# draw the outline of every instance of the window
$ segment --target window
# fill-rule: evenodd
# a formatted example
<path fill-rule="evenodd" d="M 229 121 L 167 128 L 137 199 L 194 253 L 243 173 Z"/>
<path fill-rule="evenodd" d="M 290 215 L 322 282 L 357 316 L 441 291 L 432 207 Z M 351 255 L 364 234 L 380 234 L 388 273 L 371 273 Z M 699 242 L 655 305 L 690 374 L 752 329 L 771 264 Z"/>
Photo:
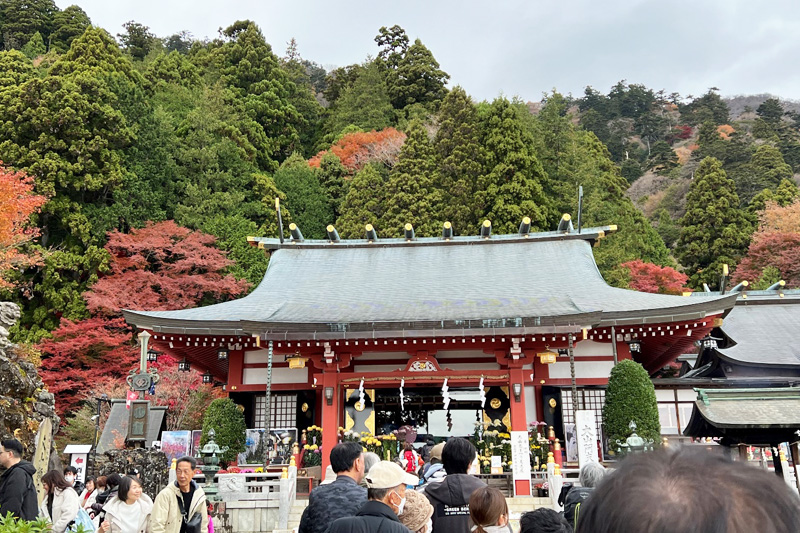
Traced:
<path fill-rule="evenodd" d="M 296 424 L 297 394 L 271 394 L 270 428 L 294 428 Z M 265 410 L 266 402 L 266 395 L 261 396 L 257 396 L 255 400 L 255 428 L 266 428 Z"/>
<path fill-rule="evenodd" d="M 589 410 L 594 412 L 598 436 L 602 442 L 605 440 L 602 428 L 602 410 L 604 403 L 605 393 L 605 389 L 577 388 L 578 410 Z M 575 424 L 575 419 L 572 400 L 572 391 L 569 387 L 561 390 L 563 424 Z"/>

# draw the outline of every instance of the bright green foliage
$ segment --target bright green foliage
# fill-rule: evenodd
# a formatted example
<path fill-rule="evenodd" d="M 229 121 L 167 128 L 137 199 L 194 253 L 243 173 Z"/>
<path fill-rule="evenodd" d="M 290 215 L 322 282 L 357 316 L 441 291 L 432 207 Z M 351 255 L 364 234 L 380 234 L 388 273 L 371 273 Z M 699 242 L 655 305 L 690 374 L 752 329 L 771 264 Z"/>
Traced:
<path fill-rule="evenodd" d="M 410 124 L 405 143 L 401 149 L 397 162 L 390 173 L 386 194 L 386 210 L 379 227 L 383 234 L 392 237 L 401 237 L 404 232 L 404 224 L 409 223 L 413 225 L 416 236 L 434 236 L 441 230 L 442 218 L 442 192 L 434 187 L 437 180 L 434 152 L 426 130 L 421 122 L 415 121 Z"/>
<path fill-rule="evenodd" d="M 676 223 L 671 217 L 665 208 L 661 208 L 656 214 L 656 230 L 663 240 L 665 245 L 670 249 L 680 236 L 680 229 Z"/>
<path fill-rule="evenodd" d="M 765 290 L 775 283 L 783 279 L 783 275 L 779 268 L 769 264 L 768 266 L 764 267 L 759 278 L 751 283 L 749 287 L 750 290 Z"/>
<path fill-rule="evenodd" d="M 414 104 L 420 104 L 434 109 L 447 93 L 445 86 L 450 76 L 440 69 L 438 63 L 428 48 L 423 45 L 418 38 L 406 51 L 396 68 L 389 76 L 388 88 L 392 103 L 396 109 L 402 109 Z"/>
<path fill-rule="evenodd" d="M 389 97 L 385 79 L 377 63 L 370 61 L 364 65 L 351 85 L 344 88 L 336 102 L 326 127 L 327 131 L 338 135 L 348 126 L 352 125 L 366 131 L 383 129 L 394 124 L 394 112 Z"/>
<path fill-rule="evenodd" d="M 122 75 L 134 82 L 141 83 L 141 77 L 135 70 L 129 59 L 122 54 L 113 38 L 103 29 L 92 27 L 86 31 L 78 38 L 73 41 L 70 48 L 53 67 L 50 73 L 52 75 L 64 76 L 81 72 L 94 74 L 99 76 Z"/>
<path fill-rule="evenodd" d="M 291 210 L 294 221 L 298 226 L 305 237 L 311 239 L 319 239 L 325 237 L 325 227 L 335 220 L 330 198 L 320 183 L 317 175 L 300 153 L 295 153 L 283 163 L 274 176 L 275 185 L 286 194 L 286 203 Z"/>
<path fill-rule="evenodd" d="M 213 400 L 206 410 L 203 420 L 201 445 L 205 445 L 209 440 L 209 430 L 213 429 L 215 433 L 214 441 L 222 448 L 227 447 L 227 451 L 221 455 L 221 461 L 227 463 L 234 462 L 237 455 L 245 450 L 246 426 L 242 407 L 229 398 Z"/>
<path fill-rule="evenodd" d="M 739 210 L 739 200 L 732 182 L 727 176 L 720 161 L 713 158 L 706 158 L 700 164 L 686 198 L 686 212 L 680 221 L 681 233 L 677 246 L 678 258 L 683 266 L 690 275 L 689 284 L 695 288 L 701 288 L 704 281 L 711 287 L 717 287 L 723 264 L 727 264 L 732 268 L 746 251 L 752 229 L 743 212 Z"/>
<path fill-rule="evenodd" d="M 623 441 L 633 433 L 630 427 L 631 421 L 636 424 L 636 434 L 645 439 L 651 439 L 656 443 L 660 442 L 660 435 L 661 429 L 658 412 L 658 406 L 653 384 L 646 370 L 638 363 L 629 359 L 621 361 L 612 369 L 607 386 L 602 414 L 605 437 L 608 441 L 610 449 L 615 449 L 617 440 Z"/>
<path fill-rule="evenodd" d="M 53 18 L 58 9 L 53 0 L 2 0 L 0 4 L 0 49 L 8 50 L 21 48 L 31 39 L 36 32 L 40 33 L 45 41 L 49 38 L 53 25 Z"/>
<path fill-rule="evenodd" d="M 27 80 L 34 76 L 34 70 L 30 61 L 20 52 L 16 50 L 0 51 L 0 92 L 8 88 L 13 88 L 23 84 Z"/>
<path fill-rule="evenodd" d="M 150 31 L 149 27 L 134 21 L 128 21 L 122 25 L 126 32 L 117 35 L 123 48 L 133 59 L 142 60 L 147 56 L 149 52 L 157 47 L 160 43 L 156 36 Z"/>
<path fill-rule="evenodd" d="M 0 516 L 0 532 L 5 533 L 49 533 L 53 530 L 49 520 L 43 517 L 38 518 L 32 521 L 28 521 L 16 518 L 9 512 L 4 516 Z M 78 533 L 85 533 L 83 532 L 75 532 Z"/>
<path fill-rule="evenodd" d="M 338 219 L 341 213 L 341 207 L 348 189 L 350 183 L 346 179 L 348 176 L 348 170 L 342 163 L 338 156 L 329 151 L 322 157 L 317 173 L 319 181 L 330 199 L 334 217 Z"/>
<path fill-rule="evenodd" d="M 56 13 L 53 18 L 53 32 L 50 36 L 50 48 L 62 53 L 69 50 L 73 40 L 82 35 L 91 25 L 91 20 L 82 8 L 76 5 L 72 5 L 61 11 Z"/>
<path fill-rule="evenodd" d="M 38 30 L 22 48 L 22 53 L 30 59 L 34 59 L 46 53 L 47 50 L 41 34 Z"/>
<path fill-rule="evenodd" d="M 169 53 L 163 53 L 159 55 L 149 63 L 146 71 L 145 76 L 151 87 L 162 86 L 170 83 L 192 88 L 201 85 L 199 69 L 182 54 L 173 51 Z"/>
<path fill-rule="evenodd" d="M 784 177 L 776 189 L 764 189 L 752 198 L 747 209 L 749 214 L 754 215 L 765 209 L 767 203 L 774 202 L 783 207 L 791 204 L 800 196 L 800 192 L 796 183 L 790 179 Z"/>
<path fill-rule="evenodd" d="M 534 139 L 520 121 L 508 100 L 501 98 L 492 103 L 484 122 L 483 146 L 486 152 L 486 173 L 479 179 L 477 197 L 480 217 L 491 220 L 495 233 L 512 233 L 516 231 L 523 217 L 528 216 L 534 229 L 550 229 L 554 221 L 550 215 L 551 210 L 545 192 L 547 176 L 533 149 Z"/>
<path fill-rule="evenodd" d="M 439 127 L 433 142 L 439 172 L 437 185 L 444 195 L 443 219 L 452 223 L 456 234 L 471 234 L 479 223 L 474 200 L 476 185 L 484 170 L 483 163 L 486 157 L 480 142 L 480 126 L 475 108 L 471 99 L 461 87 L 457 86 L 443 99 L 438 119 Z"/>
<path fill-rule="evenodd" d="M 265 135 L 263 146 L 258 146 L 258 165 L 263 170 L 275 170 L 278 163 L 292 153 L 299 143 L 298 128 L 305 126 L 305 121 L 290 101 L 295 88 L 258 27 L 250 21 L 238 21 L 222 32 L 230 40 L 211 53 L 223 79 L 242 101 L 247 114 L 262 128 Z"/>
<path fill-rule="evenodd" d="M 387 205 L 387 180 L 373 164 L 367 164 L 352 179 L 344 200 L 340 215 L 337 220 L 336 228 L 342 238 L 363 238 L 365 234 L 365 224 L 371 224 L 375 227 L 379 237 L 389 235 L 383 233 L 384 228 L 379 225 L 379 221 L 385 216 Z"/>
<path fill-rule="evenodd" d="M 256 223 L 238 214 L 219 213 L 219 214 L 205 221 L 201 228 L 205 232 L 213 235 L 217 238 L 216 247 L 229 252 L 228 259 L 235 262 L 225 271 L 240 279 L 245 279 L 254 287 L 260 283 L 266 271 L 268 260 L 263 251 L 247 242 L 247 236 L 263 236 Z"/>
<path fill-rule="evenodd" d="M 261 236 L 274 238 L 278 238 L 280 234 L 275 206 L 275 199 L 279 198 L 281 206 L 281 215 L 284 231 L 284 238 L 287 238 L 289 234 L 288 229 L 289 224 L 293 221 L 290 212 L 286 205 L 286 195 L 278 189 L 272 177 L 265 174 L 257 174 L 255 177 L 255 193 L 261 200 L 261 204 L 265 214 L 265 218 L 264 223 L 260 226 L 256 236 Z"/>

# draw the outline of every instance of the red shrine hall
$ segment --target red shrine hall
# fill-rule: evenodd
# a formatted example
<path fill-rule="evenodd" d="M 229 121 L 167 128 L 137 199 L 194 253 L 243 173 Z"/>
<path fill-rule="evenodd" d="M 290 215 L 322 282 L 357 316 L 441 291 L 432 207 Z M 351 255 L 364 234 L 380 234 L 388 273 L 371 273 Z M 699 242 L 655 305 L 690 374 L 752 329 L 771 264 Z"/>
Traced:
<path fill-rule="evenodd" d="M 736 294 L 692 297 L 652 294 L 610 287 L 602 278 L 593 259 L 592 246 L 617 229 L 613 226 L 576 229 L 562 222 L 558 231 L 531 233 L 524 222 L 518 234 L 492 235 L 488 223 L 477 236 L 453 237 L 446 226 L 442 237 L 420 238 L 378 239 L 373 230 L 362 240 L 341 240 L 330 225 L 327 240 L 305 240 L 295 226 L 290 240 L 249 238 L 250 242 L 270 255 L 268 270 L 259 286 L 243 299 L 198 308 L 158 312 L 124 311 L 127 322 L 151 333 L 155 348 L 167 351 L 225 384 L 229 396 L 244 407 L 248 428 L 293 428 L 297 432 L 313 424 L 323 427 L 322 448 L 329 451 L 337 442 L 339 427 L 381 435 L 408 424 L 416 428 L 420 437 L 472 436 L 476 423 L 505 432 L 526 431 L 530 423 L 541 420 L 552 426 L 563 443 L 565 427 L 574 423 L 573 389 L 579 408 L 596 412 L 597 433 L 602 441 L 601 413 L 604 391 L 612 367 L 620 360 L 634 358 L 652 374 L 670 363 L 716 327 L 735 304 Z M 271 406 L 266 409 L 266 387 L 270 388 Z"/>

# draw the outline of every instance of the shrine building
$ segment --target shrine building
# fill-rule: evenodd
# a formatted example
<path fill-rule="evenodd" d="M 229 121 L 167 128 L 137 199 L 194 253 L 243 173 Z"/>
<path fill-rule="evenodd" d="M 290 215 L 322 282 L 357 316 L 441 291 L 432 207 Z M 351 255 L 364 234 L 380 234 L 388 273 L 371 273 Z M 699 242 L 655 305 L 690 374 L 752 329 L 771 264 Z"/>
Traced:
<path fill-rule="evenodd" d="M 326 240 L 306 240 L 292 224 L 292 239 L 248 238 L 271 256 L 262 283 L 244 298 L 199 308 L 160 312 L 124 311 L 128 323 L 153 335 L 151 342 L 224 384 L 230 397 L 244 407 L 248 428 L 305 428 L 313 424 L 323 426 L 323 450 L 336 445 L 339 426 L 380 435 L 407 424 L 418 428 L 418 434 L 439 437 L 472 435 L 476 422 L 505 431 L 525 431 L 533 421 L 547 421 L 563 441 L 565 427 L 574 423 L 574 408 L 593 410 L 602 441 L 601 410 L 609 373 L 618 360 L 634 358 L 652 374 L 670 363 L 719 325 L 735 303 L 737 294 L 690 297 L 644 293 L 608 286 L 597 269 L 591 247 L 616 230 L 616 226 L 574 229 L 566 214 L 557 231 L 531 233 L 525 220 L 517 234 L 493 235 L 487 220 L 477 236 L 454 236 L 446 223 L 441 237 L 416 238 L 409 224 L 404 239 L 379 239 L 370 225 L 365 240 L 342 240 L 331 225 Z M 267 420 L 266 397 L 269 386 L 271 403 Z"/>

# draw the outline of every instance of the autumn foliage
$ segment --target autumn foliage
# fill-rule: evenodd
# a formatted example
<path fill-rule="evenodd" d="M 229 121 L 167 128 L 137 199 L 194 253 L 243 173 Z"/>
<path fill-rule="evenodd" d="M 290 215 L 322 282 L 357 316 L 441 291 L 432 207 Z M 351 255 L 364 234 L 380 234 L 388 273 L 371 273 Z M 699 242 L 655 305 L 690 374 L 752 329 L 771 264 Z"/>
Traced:
<path fill-rule="evenodd" d="M 229 299 L 246 293 L 248 283 L 223 273 L 231 263 L 225 253 L 214 247 L 215 237 L 178 226 L 172 221 L 165 221 L 132 231 L 128 234 L 117 232 L 110 233 L 106 248 L 112 256 L 109 273 L 103 277 L 84 296 L 91 313 L 114 316 L 122 309 L 143 310 L 169 310 L 193 307 L 199 304 Z"/>
<path fill-rule="evenodd" d="M 735 282 L 746 280 L 752 282 L 759 280 L 764 274 L 765 269 L 772 267 L 780 272 L 780 276 L 786 283 L 787 288 L 800 288 L 800 200 L 785 207 L 781 207 L 775 203 L 768 203 L 765 209 L 761 214 L 759 227 L 753 237 L 746 256 L 740 262 L 733 276 Z"/>
<path fill-rule="evenodd" d="M 34 226 L 29 225 L 31 215 L 37 212 L 46 201 L 45 197 L 33 194 L 34 182 L 33 178 L 21 172 L 12 172 L 0 162 L 0 276 L 9 270 L 21 268 L 34 263 L 38 260 L 37 256 L 22 253 L 19 248 L 22 244 L 31 240 L 38 236 L 40 230 Z M 0 277 L 0 283 L 0 287 L 9 287 L 10 283 Z"/>
<path fill-rule="evenodd" d="M 628 269 L 630 278 L 629 287 L 634 290 L 651 293 L 674 294 L 681 294 L 689 277 L 670 267 L 662 267 L 651 263 L 647 263 L 637 259 L 621 264 L 622 267 Z"/>
<path fill-rule="evenodd" d="M 390 127 L 380 131 L 360 132 L 355 132 L 347 134 L 331 146 L 330 151 L 339 157 L 342 163 L 351 173 L 355 173 L 368 163 L 373 162 L 379 162 L 389 167 L 393 166 L 406 139 L 406 134 Z M 318 168 L 323 157 L 328 151 L 322 151 L 308 161 L 311 167 Z"/>

